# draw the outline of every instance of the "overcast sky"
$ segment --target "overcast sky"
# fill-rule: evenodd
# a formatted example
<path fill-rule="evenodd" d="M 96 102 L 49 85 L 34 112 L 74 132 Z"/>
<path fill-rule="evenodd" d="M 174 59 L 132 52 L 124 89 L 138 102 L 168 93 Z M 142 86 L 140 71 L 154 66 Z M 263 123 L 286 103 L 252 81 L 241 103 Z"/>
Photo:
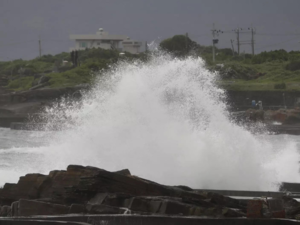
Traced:
<path fill-rule="evenodd" d="M 151 42 L 155 40 L 158 44 L 161 40 L 177 34 L 189 34 L 190 38 L 202 45 L 211 45 L 211 30 L 214 22 L 217 29 L 225 31 L 219 38 L 218 48 L 230 47 L 230 39 L 236 40 L 236 35 L 231 31 L 238 27 L 245 29 L 252 26 L 256 29 L 255 42 L 255 52 L 278 49 L 300 50 L 300 0 L 0 0 L 0 61 L 19 58 L 30 59 L 38 56 L 38 37 L 41 36 L 43 54 L 54 54 L 66 51 L 75 44 L 69 40 L 69 34 L 94 34 L 100 27 L 112 34 L 126 35 L 135 40 Z M 240 36 L 243 42 L 251 39 L 250 34 L 245 34 Z M 250 47 L 244 44 L 240 50 L 250 52 Z"/>

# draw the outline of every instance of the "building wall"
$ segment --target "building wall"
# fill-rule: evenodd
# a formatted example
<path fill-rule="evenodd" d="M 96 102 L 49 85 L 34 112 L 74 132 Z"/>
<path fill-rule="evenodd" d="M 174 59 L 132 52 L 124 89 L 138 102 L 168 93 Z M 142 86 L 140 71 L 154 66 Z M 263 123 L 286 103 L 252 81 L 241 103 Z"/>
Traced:
<path fill-rule="evenodd" d="M 139 50 L 141 46 L 140 44 L 124 44 L 123 42 L 123 50 L 124 52 L 128 52 L 132 54 L 138 54 L 139 52 Z"/>
<path fill-rule="evenodd" d="M 101 40 L 76 40 L 75 43 L 75 49 L 74 47 L 70 48 L 70 51 L 77 50 L 83 50 L 87 48 L 98 48 L 107 49 L 111 49 L 111 47 L 114 47 L 115 49 L 119 49 L 119 41 Z"/>

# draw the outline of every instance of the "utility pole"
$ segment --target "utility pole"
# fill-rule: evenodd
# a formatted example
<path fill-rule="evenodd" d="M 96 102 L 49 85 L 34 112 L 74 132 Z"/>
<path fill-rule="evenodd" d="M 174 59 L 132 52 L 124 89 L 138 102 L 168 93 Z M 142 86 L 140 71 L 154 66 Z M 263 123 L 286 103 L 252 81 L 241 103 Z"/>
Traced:
<path fill-rule="evenodd" d="M 254 40 L 255 30 L 252 26 L 245 29 L 246 28 L 241 28 L 239 27 L 233 30 L 236 34 L 237 42 L 237 52 L 239 56 L 241 51 L 240 46 L 243 45 L 251 45 L 252 51 L 252 55 L 254 55 L 254 46 L 255 42 Z M 240 40 L 240 34 L 251 34 L 251 40 Z"/>
<path fill-rule="evenodd" d="M 145 52 L 148 53 L 148 45 L 146 40 L 145 45 Z"/>
<path fill-rule="evenodd" d="M 215 24 L 213 23 L 212 37 L 213 37 L 212 43 L 213 43 L 212 49 L 213 57 L 213 62 L 215 62 L 215 32 L 216 32 L 215 28 Z"/>
<path fill-rule="evenodd" d="M 231 43 L 233 56 L 234 56 L 234 45 L 233 44 L 234 40 L 231 39 Z"/>
<path fill-rule="evenodd" d="M 224 32 L 220 30 L 216 30 L 215 28 L 215 24 L 213 22 L 212 37 L 213 38 L 212 41 L 213 46 L 212 44 L 213 59 L 213 62 L 215 62 L 215 44 L 218 44 L 219 41 L 220 40 L 215 37 L 219 36 L 219 33 L 223 33 Z"/>
<path fill-rule="evenodd" d="M 254 52 L 254 31 L 252 25 L 251 27 L 251 38 L 252 36 L 251 41 L 252 51 L 252 55 L 256 54 Z"/>
<path fill-rule="evenodd" d="M 39 34 L 39 56 L 40 58 L 42 53 L 41 44 L 41 39 Z"/>
<path fill-rule="evenodd" d="M 239 29 L 238 27 L 236 31 L 237 35 L 237 45 L 238 51 L 238 55 L 240 55 L 240 44 L 239 33 Z"/>
<path fill-rule="evenodd" d="M 185 40 L 186 44 L 186 52 L 188 52 L 188 33 L 186 33 L 186 42 Z"/>

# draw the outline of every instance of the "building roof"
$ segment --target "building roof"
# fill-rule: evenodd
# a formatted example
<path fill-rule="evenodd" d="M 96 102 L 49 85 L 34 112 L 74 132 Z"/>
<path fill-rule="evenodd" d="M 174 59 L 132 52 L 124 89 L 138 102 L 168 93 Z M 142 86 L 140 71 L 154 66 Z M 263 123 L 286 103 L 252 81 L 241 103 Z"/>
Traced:
<path fill-rule="evenodd" d="M 103 35 L 95 34 L 91 34 L 89 35 L 70 35 L 70 39 L 77 40 L 109 40 L 122 41 L 126 39 L 128 37 L 124 35 L 115 35 L 101 34 Z"/>

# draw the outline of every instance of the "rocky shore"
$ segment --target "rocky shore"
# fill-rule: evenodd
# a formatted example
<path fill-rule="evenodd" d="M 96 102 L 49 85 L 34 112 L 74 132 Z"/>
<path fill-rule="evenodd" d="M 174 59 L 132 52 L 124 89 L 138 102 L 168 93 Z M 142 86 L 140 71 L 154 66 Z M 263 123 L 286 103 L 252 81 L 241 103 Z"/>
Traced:
<path fill-rule="evenodd" d="M 75 87 L 57 88 L 44 88 L 25 91 L 19 92 L 0 92 L 0 127 L 11 127 L 11 123 L 25 123 L 29 122 L 35 116 L 35 121 L 39 120 L 39 114 L 44 111 L 42 110 L 47 106 L 51 105 L 52 103 L 57 101 L 63 97 L 73 99 L 71 100 L 76 100 L 81 97 L 81 92 L 87 90 L 89 87 L 81 85 Z"/>
<path fill-rule="evenodd" d="M 93 167 L 86 167 L 75 165 L 69 165 L 66 170 L 59 170 L 51 171 L 48 175 L 36 174 L 28 174 L 20 178 L 17 184 L 5 184 L 0 190 L 0 217 L 13 218 L 41 216 L 56 216 L 63 215 L 71 218 L 73 214 L 82 215 L 116 215 L 165 216 L 213 218 L 283 218 L 299 219 L 300 211 L 300 203 L 293 199 L 285 195 L 275 198 L 266 201 L 262 199 L 245 201 L 232 198 L 218 194 L 213 192 L 194 190 L 186 186 L 169 186 L 163 185 L 132 175 L 128 169 L 115 172 L 109 172 L 105 170 Z"/>

